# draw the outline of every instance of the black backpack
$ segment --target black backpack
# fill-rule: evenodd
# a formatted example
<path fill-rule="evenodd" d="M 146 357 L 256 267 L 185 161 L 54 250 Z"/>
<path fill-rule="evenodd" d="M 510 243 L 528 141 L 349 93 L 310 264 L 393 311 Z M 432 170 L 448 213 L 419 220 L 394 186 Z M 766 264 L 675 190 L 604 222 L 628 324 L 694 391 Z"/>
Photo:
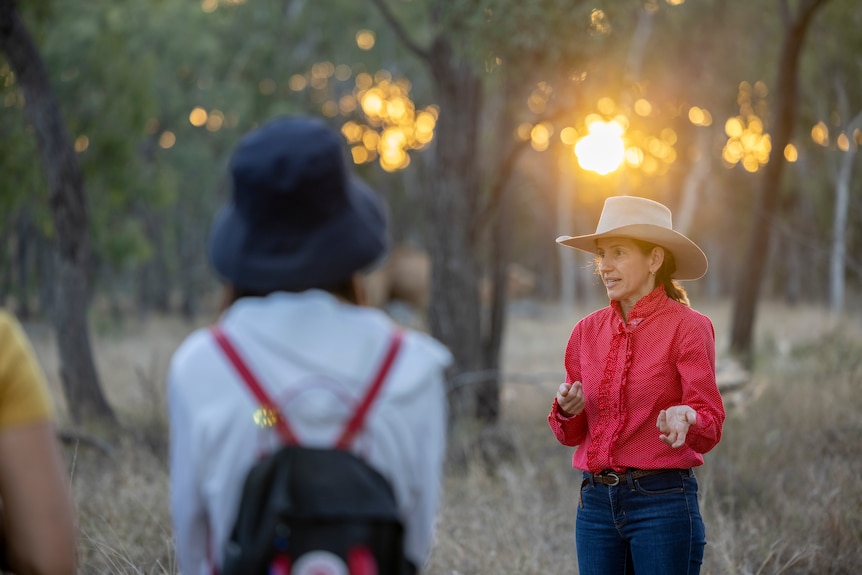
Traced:
<path fill-rule="evenodd" d="M 215 339 L 273 422 L 285 445 L 252 466 L 245 479 L 237 518 L 223 553 L 221 575 L 402 575 L 416 572 L 403 553 L 403 528 L 392 487 L 381 474 L 348 450 L 356 434 L 362 427 L 366 413 L 382 385 L 401 344 L 402 333 L 396 330 L 374 380 L 333 448 L 313 448 L 301 446 L 294 432 L 220 328 L 211 329 Z"/>

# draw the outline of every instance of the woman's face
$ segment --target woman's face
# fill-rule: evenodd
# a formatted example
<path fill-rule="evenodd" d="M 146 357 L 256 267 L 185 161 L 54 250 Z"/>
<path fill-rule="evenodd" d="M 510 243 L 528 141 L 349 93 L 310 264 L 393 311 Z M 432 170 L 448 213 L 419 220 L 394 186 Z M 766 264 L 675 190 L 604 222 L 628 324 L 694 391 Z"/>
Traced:
<path fill-rule="evenodd" d="M 655 276 L 650 273 L 658 270 L 662 262 L 664 253 L 660 248 L 654 248 L 649 255 L 644 255 L 635 242 L 626 238 L 603 238 L 596 241 L 597 251 L 598 269 L 609 298 L 620 302 L 625 314 L 632 309 L 639 299 L 651 292 L 655 286 Z"/>

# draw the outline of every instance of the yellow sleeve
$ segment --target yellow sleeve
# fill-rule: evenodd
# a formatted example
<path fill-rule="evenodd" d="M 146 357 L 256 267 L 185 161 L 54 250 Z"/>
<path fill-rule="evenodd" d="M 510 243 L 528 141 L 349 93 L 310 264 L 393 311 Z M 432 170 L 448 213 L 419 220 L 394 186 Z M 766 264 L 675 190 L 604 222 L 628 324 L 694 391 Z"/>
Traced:
<path fill-rule="evenodd" d="M 0 310 L 0 429 L 13 425 L 53 419 L 53 407 L 44 376 L 28 339 L 16 319 L 6 311 Z"/>

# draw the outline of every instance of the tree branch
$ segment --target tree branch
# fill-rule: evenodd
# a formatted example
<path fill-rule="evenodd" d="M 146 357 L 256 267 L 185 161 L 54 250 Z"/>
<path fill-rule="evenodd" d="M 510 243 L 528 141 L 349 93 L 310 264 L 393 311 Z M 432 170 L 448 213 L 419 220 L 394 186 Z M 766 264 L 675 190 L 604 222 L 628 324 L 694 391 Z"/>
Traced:
<path fill-rule="evenodd" d="M 474 239 L 480 236 L 484 227 L 493 217 L 498 208 L 503 189 L 507 184 L 517 163 L 517 159 L 529 144 L 530 140 L 519 140 L 509 148 L 503 160 L 498 164 L 498 168 L 495 172 L 496 176 L 489 189 L 488 200 L 485 206 L 476 216 L 475 225 L 471 227 L 471 234 Z M 552 113 L 537 119 L 534 123 L 553 122 L 567 114 L 569 110 L 561 107 Z"/>
<path fill-rule="evenodd" d="M 430 62 L 430 52 L 419 45 L 411 38 L 404 27 L 394 14 L 385 0 L 371 0 L 374 5 L 378 8 L 382 15 L 401 42 L 412 52 L 425 62 Z"/>

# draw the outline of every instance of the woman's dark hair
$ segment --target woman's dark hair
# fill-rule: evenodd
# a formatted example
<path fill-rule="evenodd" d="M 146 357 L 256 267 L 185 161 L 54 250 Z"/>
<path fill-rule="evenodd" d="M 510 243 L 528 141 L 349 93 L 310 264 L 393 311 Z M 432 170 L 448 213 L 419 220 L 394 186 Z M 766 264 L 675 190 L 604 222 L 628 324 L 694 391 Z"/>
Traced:
<path fill-rule="evenodd" d="M 647 256 L 651 254 L 653 247 L 660 247 L 664 252 L 664 259 L 662 265 L 656 273 L 656 285 L 662 285 L 668 297 L 678 302 L 690 307 L 690 302 L 686 290 L 675 280 L 671 278 L 676 269 L 676 263 L 673 255 L 669 250 L 659 245 L 629 237 L 643 254 Z M 596 272 L 600 274 L 598 264 L 599 260 L 596 258 Z"/>
<path fill-rule="evenodd" d="M 218 309 L 220 313 L 226 310 L 234 303 L 240 299 L 246 297 L 265 297 L 277 291 L 296 291 L 294 290 L 281 290 L 257 291 L 229 284 L 225 286 L 221 303 Z M 342 282 L 326 288 L 320 288 L 338 297 L 354 304 L 359 304 L 359 296 L 356 291 L 356 287 L 351 278 Z"/>
<path fill-rule="evenodd" d="M 662 265 L 656 273 L 656 285 L 662 285 L 667 295 L 672 299 L 687 306 L 691 306 L 686 290 L 675 280 L 671 278 L 676 269 L 675 258 L 671 252 L 665 248 L 659 245 L 650 243 L 642 240 L 632 239 L 639 249 L 645 255 L 649 255 L 654 247 L 660 247 L 664 252 L 664 259 Z"/>

